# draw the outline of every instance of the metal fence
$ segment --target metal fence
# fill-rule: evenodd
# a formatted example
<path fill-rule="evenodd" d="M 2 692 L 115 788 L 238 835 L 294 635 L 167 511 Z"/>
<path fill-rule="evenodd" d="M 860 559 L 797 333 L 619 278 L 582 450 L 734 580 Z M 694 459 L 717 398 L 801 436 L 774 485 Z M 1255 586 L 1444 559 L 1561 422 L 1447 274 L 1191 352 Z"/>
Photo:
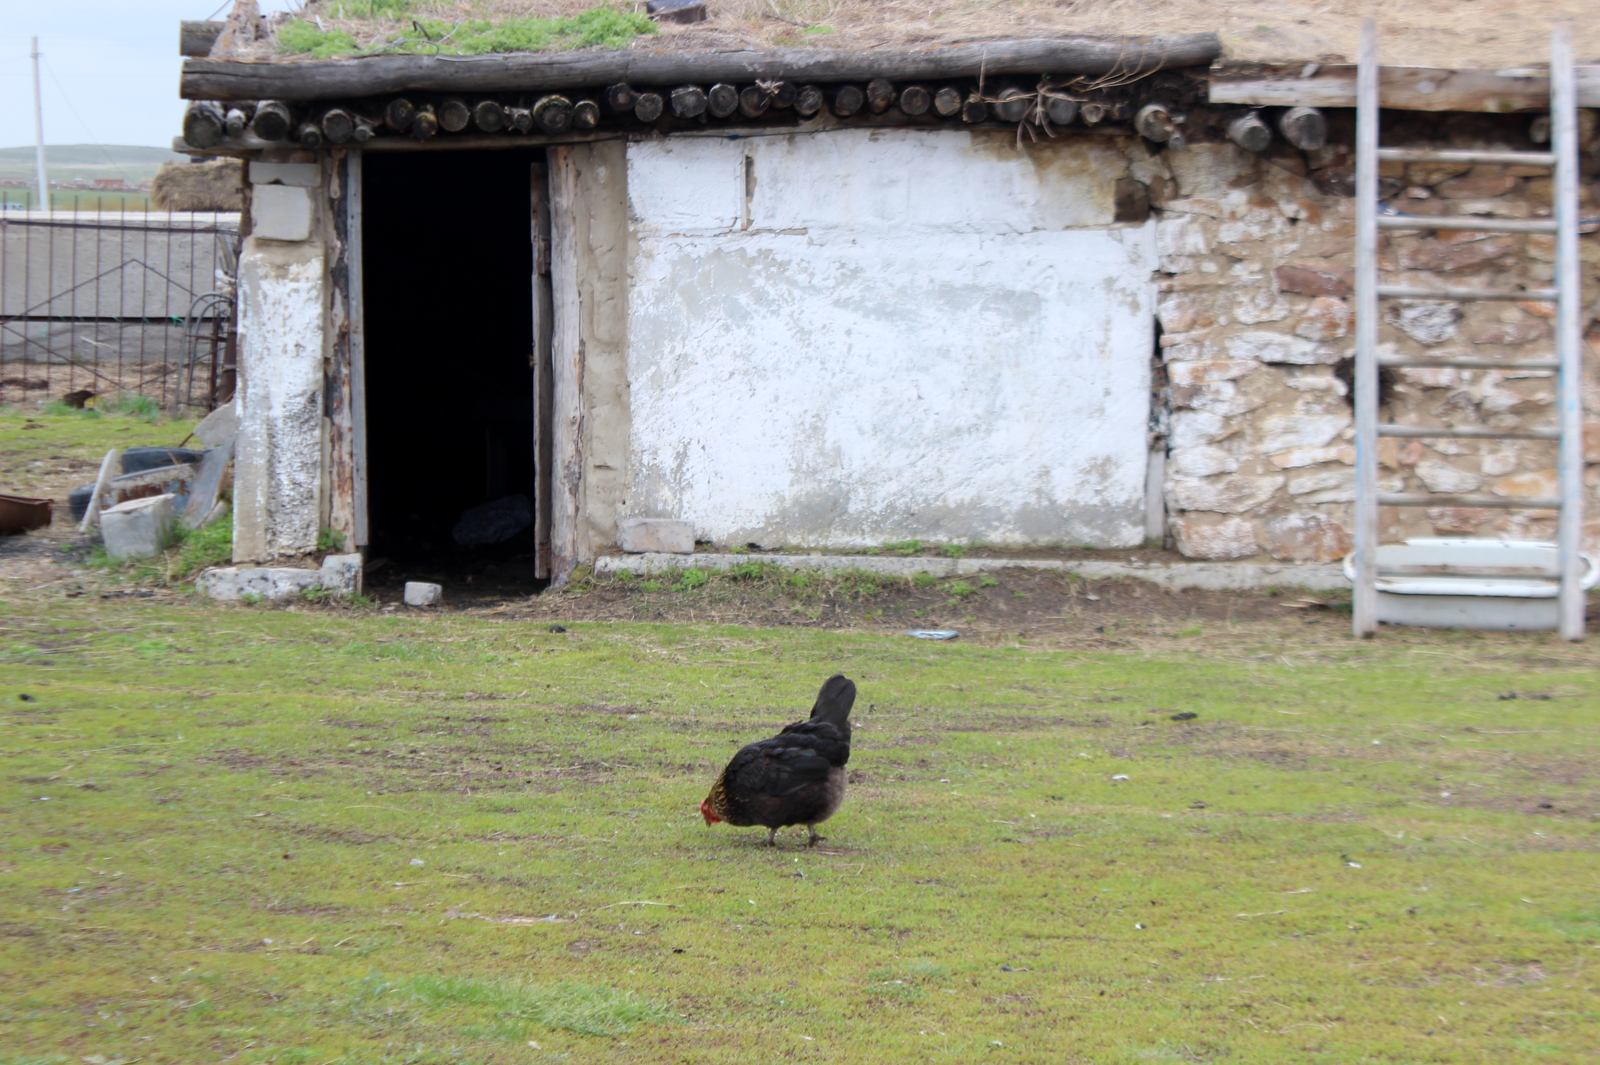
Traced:
<path fill-rule="evenodd" d="M 0 210 L 0 402 L 34 407 L 54 399 L 80 405 L 86 393 L 108 398 L 144 395 L 174 413 L 185 408 L 209 409 L 231 396 L 233 384 L 234 291 L 239 245 L 238 215 L 112 210 L 36 211 Z"/>

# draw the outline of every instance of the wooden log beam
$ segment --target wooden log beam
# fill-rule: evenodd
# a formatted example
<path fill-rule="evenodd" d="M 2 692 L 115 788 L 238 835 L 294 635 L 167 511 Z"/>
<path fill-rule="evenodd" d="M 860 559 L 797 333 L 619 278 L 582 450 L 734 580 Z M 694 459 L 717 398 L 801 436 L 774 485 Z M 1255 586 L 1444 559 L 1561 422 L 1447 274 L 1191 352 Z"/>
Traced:
<path fill-rule="evenodd" d="M 250 115 L 245 108 L 236 107 L 228 109 L 224 121 L 224 131 L 227 137 L 236 137 L 242 134 L 249 124 Z"/>
<path fill-rule="evenodd" d="M 1455 70 L 1440 68 L 1389 66 L 1379 67 L 1379 87 L 1383 107 L 1428 111 L 1468 111 L 1498 113 L 1549 110 L 1550 88 L 1547 72 L 1539 69 L 1498 70 Z M 1210 77 L 1209 102 L 1260 106 L 1355 107 L 1356 67 L 1352 65 L 1233 63 L 1213 66 Z M 1600 64 L 1575 67 L 1579 106 L 1600 108 Z"/>
<path fill-rule="evenodd" d="M 572 129 L 589 132 L 597 127 L 601 118 L 601 111 L 599 105 L 595 100 L 583 99 L 574 103 L 572 114 Z"/>
<path fill-rule="evenodd" d="M 440 103 L 437 112 L 440 128 L 449 133 L 457 133 L 466 128 L 471 118 L 471 112 L 465 101 L 459 98 L 447 98 Z"/>
<path fill-rule="evenodd" d="M 179 54 L 184 57 L 198 58 L 207 56 L 226 23 L 218 21 L 184 20 L 180 22 L 179 46 Z"/>
<path fill-rule="evenodd" d="M 814 85 L 807 85 L 798 89 L 794 106 L 795 111 L 805 117 L 810 117 L 820 112 L 825 104 L 825 97 L 821 87 Z"/>
<path fill-rule="evenodd" d="M 769 82 L 768 88 L 772 99 L 772 106 L 781 109 L 786 109 L 792 107 L 798 98 L 799 87 L 794 83 L 789 81 L 780 81 L 774 84 Z"/>
<path fill-rule="evenodd" d="M 1104 75 L 1208 64 L 1222 52 L 1214 32 L 1150 38 L 1070 38 L 1015 40 L 914 51 L 793 49 L 696 52 L 621 50 L 600 52 L 505 54 L 478 56 L 391 55 L 301 62 L 259 62 L 189 58 L 184 63 L 180 92 L 184 99 L 238 100 L 264 98 L 302 100 L 412 92 L 506 92 L 611 86 L 628 83 L 747 82 L 776 79 L 835 83 L 880 78 L 899 81 L 1009 75 Z"/>
<path fill-rule="evenodd" d="M 562 133 L 572 125 L 573 108 L 569 100 L 559 94 L 542 97 L 533 107 L 533 118 L 536 125 L 546 134 Z"/>
<path fill-rule="evenodd" d="M 961 112 L 963 103 L 963 96 L 960 90 L 951 86 L 946 86 L 939 89 L 933 99 L 934 110 L 942 117 L 948 118 L 953 117 Z"/>
<path fill-rule="evenodd" d="M 963 102 L 960 114 L 963 122 L 971 124 L 984 121 L 988 116 L 988 105 L 978 93 L 974 92 L 968 95 Z"/>
<path fill-rule="evenodd" d="M 1049 121 L 1056 125 L 1070 125 L 1078 115 L 1079 107 L 1079 102 L 1067 96 L 1048 94 L 1044 95 L 1043 104 L 1045 114 Z"/>
<path fill-rule="evenodd" d="M 771 95 L 761 86 L 751 85 L 742 90 L 739 97 L 739 112 L 742 117 L 749 118 L 755 118 L 765 113 L 771 105 Z"/>
<path fill-rule="evenodd" d="M 297 133 L 297 138 L 302 148 L 314 151 L 322 147 L 325 141 L 325 137 L 321 128 L 318 123 L 308 120 L 300 124 Z"/>
<path fill-rule="evenodd" d="M 384 123 L 395 132 L 404 133 L 408 131 L 417 114 L 417 109 L 410 100 L 403 97 L 398 97 L 389 101 L 385 108 L 384 115 Z"/>
<path fill-rule="evenodd" d="M 523 107 L 512 107 L 507 110 L 508 120 L 512 129 L 521 134 L 529 133 L 533 129 L 534 123 L 531 109 Z"/>
<path fill-rule="evenodd" d="M 1031 102 L 1030 95 L 1020 88 L 1012 86 L 1001 89 L 990 106 L 995 118 L 1003 122 L 1013 123 L 1022 121 L 1026 115 Z"/>
<path fill-rule="evenodd" d="M 636 118 L 642 122 L 650 123 L 659 119 L 664 109 L 664 99 L 658 94 L 651 91 L 637 95 L 633 109 Z"/>
<path fill-rule="evenodd" d="M 440 125 L 432 105 L 425 105 L 417 108 L 409 130 L 411 136 L 419 140 L 425 140 L 439 133 Z"/>
<path fill-rule="evenodd" d="M 868 109 L 875 114 L 881 114 L 887 111 L 895 102 L 896 92 L 894 85 L 887 78 L 875 78 L 868 82 L 865 92 Z"/>
<path fill-rule="evenodd" d="M 918 85 L 911 85 L 901 90 L 898 101 L 900 109 L 904 114 L 914 117 L 926 114 L 931 108 L 933 104 L 933 96 L 925 87 Z"/>
<path fill-rule="evenodd" d="M 344 144 L 353 138 L 356 126 L 355 117 L 348 111 L 341 108 L 330 108 L 323 114 L 320 125 L 323 135 L 330 144 Z"/>
<path fill-rule="evenodd" d="M 847 84 L 837 88 L 833 94 L 832 109 L 833 113 L 840 117 L 848 117 L 858 112 L 865 103 L 865 95 L 859 87 Z"/>

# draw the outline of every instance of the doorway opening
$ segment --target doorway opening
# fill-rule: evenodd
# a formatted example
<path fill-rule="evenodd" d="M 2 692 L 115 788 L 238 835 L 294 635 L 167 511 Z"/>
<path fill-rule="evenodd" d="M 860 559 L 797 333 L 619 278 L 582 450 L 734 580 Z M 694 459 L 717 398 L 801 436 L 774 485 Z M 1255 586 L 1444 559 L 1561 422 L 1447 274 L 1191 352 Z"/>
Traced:
<path fill-rule="evenodd" d="M 378 584 L 404 579 L 434 579 L 460 590 L 538 590 L 545 582 L 536 577 L 538 473 L 536 466 L 534 245 L 530 220 L 544 155 L 540 150 L 370 152 L 363 159 L 363 273 L 369 556 L 391 563 L 376 570 Z"/>

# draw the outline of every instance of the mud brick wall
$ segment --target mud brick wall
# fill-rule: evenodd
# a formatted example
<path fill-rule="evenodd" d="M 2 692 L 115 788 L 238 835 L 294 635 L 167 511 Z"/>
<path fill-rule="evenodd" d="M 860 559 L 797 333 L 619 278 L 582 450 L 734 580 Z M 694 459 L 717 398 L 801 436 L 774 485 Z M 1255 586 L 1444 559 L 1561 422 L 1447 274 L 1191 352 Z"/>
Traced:
<path fill-rule="evenodd" d="M 1334 561 L 1350 550 L 1354 478 L 1353 420 L 1347 359 L 1353 356 L 1353 159 L 1347 146 L 1258 157 L 1222 142 L 1165 154 L 1173 182 L 1151 187 L 1158 213 L 1160 337 L 1168 450 L 1165 487 L 1171 542 L 1192 558 Z M 1386 371 L 1380 420 L 1415 425 L 1518 427 L 1555 425 L 1555 373 L 1420 367 Z M 1550 357 L 1553 305 L 1539 302 L 1384 301 L 1379 352 L 1412 356 Z M 1519 495 L 1556 494 L 1556 444 L 1548 441 L 1380 440 L 1380 490 Z M 1554 237 L 1442 231 L 1387 233 L 1380 251 L 1384 280 L 1427 286 L 1540 287 L 1552 282 Z M 1382 191 L 1397 212 L 1526 218 L 1550 214 L 1552 176 L 1543 168 L 1388 163 Z M 1380 535 L 1385 541 L 1420 535 L 1552 537 L 1553 512 L 1444 507 L 1380 508 Z M 1580 240 L 1585 283 L 1585 403 L 1590 516 L 1584 536 L 1590 550 L 1600 545 L 1600 353 L 1594 318 L 1600 311 L 1600 235 L 1586 233 Z M 1430 117 L 1431 125 L 1403 138 L 1386 129 L 1386 142 L 1455 147 L 1532 148 L 1507 132 L 1527 128 L 1497 116 Z M 1592 145 L 1584 153 L 1583 217 L 1600 214 L 1595 179 L 1600 159 Z"/>

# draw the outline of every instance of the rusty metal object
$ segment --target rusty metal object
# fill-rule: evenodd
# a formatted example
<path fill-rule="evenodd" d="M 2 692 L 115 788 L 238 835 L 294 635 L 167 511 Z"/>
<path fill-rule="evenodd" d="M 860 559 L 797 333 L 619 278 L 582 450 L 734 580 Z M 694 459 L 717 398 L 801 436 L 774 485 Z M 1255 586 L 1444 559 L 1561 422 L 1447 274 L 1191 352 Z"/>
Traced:
<path fill-rule="evenodd" d="M 53 500 L 0 494 L 0 534 L 14 534 L 48 526 L 52 519 Z"/>

